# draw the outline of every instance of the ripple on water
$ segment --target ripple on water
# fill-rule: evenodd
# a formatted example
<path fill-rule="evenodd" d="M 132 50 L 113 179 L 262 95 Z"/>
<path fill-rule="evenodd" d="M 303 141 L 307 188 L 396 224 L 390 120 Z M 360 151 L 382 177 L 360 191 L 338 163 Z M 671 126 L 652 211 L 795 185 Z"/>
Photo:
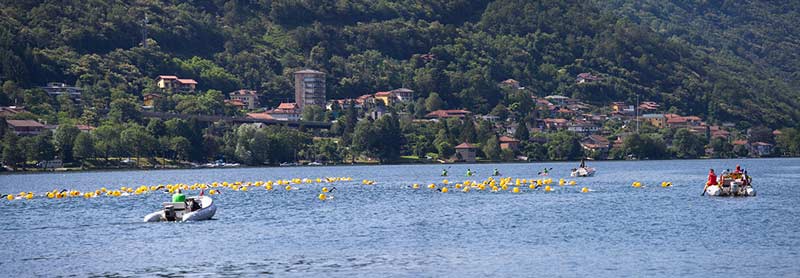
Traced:
<path fill-rule="evenodd" d="M 215 220 L 192 223 L 141 223 L 141 218 L 170 197 L 161 193 L 133 197 L 3 202 L 0 207 L 5 222 L 0 228 L 0 265 L 8 277 L 27 276 L 130 277 L 153 276 L 408 276 L 651 276 L 756 277 L 797 276 L 800 272 L 800 232 L 796 218 L 800 196 L 789 179 L 800 165 L 799 159 L 746 160 L 745 166 L 756 178 L 759 197 L 743 199 L 699 197 L 705 172 L 697 169 L 731 167 L 739 161 L 712 160 L 678 161 L 592 162 L 600 171 L 596 177 L 576 179 L 578 186 L 554 186 L 556 192 L 546 193 L 522 187 L 522 194 L 453 191 L 447 194 L 407 188 L 410 184 L 440 183 L 440 166 L 420 165 L 364 167 L 268 168 L 17 175 L 0 175 L 0 192 L 47 191 L 55 187 L 88 190 L 146 184 L 184 183 L 328 176 L 351 176 L 356 180 L 378 180 L 378 185 L 337 184 L 332 201 L 320 202 L 316 198 L 320 185 L 302 185 L 299 191 L 251 189 L 248 193 L 226 191 L 214 197 L 219 207 Z M 498 167 L 505 175 L 523 178 L 535 177 L 536 168 L 553 167 L 553 179 L 564 178 L 574 163 L 549 163 L 545 164 L 453 165 L 452 173 L 465 166 L 484 174 Z M 743 256 L 750 258 L 734 268 L 707 268 L 723 259 Z M 672 189 L 657 186 L 663 181 L 672 181 Z M 645 188 L 632 188 L 633 180 L 645 183 Z M 591 194 L 577 193 L 582 186 L 590 187 Z M 452 182 L 462 182 L 464 177 L 449 177 Z"/>

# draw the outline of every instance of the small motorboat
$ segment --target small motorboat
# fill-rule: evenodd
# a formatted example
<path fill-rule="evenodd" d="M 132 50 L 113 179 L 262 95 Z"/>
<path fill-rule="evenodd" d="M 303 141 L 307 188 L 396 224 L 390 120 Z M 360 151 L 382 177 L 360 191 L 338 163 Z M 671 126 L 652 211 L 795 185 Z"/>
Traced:
<path fill-rule="evenodd" d="M 216 211 L 216 206 L 211 198 L 207 196 L 193 196 L 195 197 L 190 197 L 184 202 L 166 202 L 162 204 L 163 208 L 160 210 L 149 214 L 144 217 L 144 222 L 175 221 L 195 221 L 208 220 L 212 218 Z"/>
<path fill-rule="evenodd" d="M 595 168 L 587 167 L 579 167 L 581 168 L 573 169 L 570 175 L 572 177 L 589 177 L 594 175 L 596 171 L 596 169 Z"/>
<path fill-rule="evenodd" d="M 727 180 L 721 185 L 713 185 L 706 187 L 705 193 L 710 196 L 722 196 L 749 197 L 756 196 L 756 192 L 751 185 L 745 185 L 742 180 Z"/>

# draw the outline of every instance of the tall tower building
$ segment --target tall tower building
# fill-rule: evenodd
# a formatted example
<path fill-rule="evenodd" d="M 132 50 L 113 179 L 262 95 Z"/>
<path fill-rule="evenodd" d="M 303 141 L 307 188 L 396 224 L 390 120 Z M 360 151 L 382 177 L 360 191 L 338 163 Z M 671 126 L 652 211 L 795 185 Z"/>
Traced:
<path fill-rule="evenodd" d="M 307 105 L 316 105 L 321 107 L 325 107 L 326 97 L 325 73 L 319 71 L 308 69 L 297 71 L 294 73 L 295 83 L 295 100 L 299 108 L 302 109 Z"/>

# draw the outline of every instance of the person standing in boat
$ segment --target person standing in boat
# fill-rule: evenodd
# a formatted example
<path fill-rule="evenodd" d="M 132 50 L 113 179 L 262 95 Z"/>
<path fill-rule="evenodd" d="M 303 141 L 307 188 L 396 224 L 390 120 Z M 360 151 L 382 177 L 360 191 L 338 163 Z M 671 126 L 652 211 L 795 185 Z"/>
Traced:
<path fill-rule="evenodd" d="M 180 203 L 185 202 L 186 198 L 186 196 L 182 193 L 181 189 L 178 189 L 177 192 L 172 195 L 172 202 L 175 203 Z"/>
<path fill-rule="evenodd" d="M 581 162 L 579 168 L 584 168 L 586 167 L 585 163 L 585 159 L 581 159 Z"/>
<path fill-rule="evenodd" d="M 493 172 L 493 176 L 500 176 L 500 173 L 496 167 Z"/>

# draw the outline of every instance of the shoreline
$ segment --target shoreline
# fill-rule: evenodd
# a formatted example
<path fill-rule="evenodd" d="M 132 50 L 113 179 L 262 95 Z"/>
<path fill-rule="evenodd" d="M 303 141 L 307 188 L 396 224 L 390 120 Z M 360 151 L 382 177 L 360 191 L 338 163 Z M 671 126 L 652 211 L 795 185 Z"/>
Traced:
<path fill-rule="evenodd" d="M 234 169 L 252 169 L 275 168 L 297 168 L 301 167 L 306 168 L 331 167 L 354 166 L 385 166 L 408 165 L 463 165 L 486 164 L 532 164 L 555 163 L 580 162 L 580 160 L 550 160 L 546 161 L 478 161 L 469 163 L 465 162 L 442 163 L 434 162 L 429 163 L 421 162 L 393 163 L 355 163 L 351 164 L 347 163 L 312 166 L 307 165 L 287 166 L 273 166 L 269 165 L 253 166 L 221 167 L 187 167 L 165 168 L 99 168 L 81 169 L 67 168 L 62 170 L 12 171 L 4 171 L 0 172 L 0 176 L 43 174 L 87 173 L 98 172 L 121 172 L 144 171 L 183 170 L 195 170 Z M 737 159 L 741 160 L 760 159 L 782 159 L 799 158 L 792 156 L 782 156 L 780 157 L 756 157 L 734 158 L 721 158 L 661 159 L 629 160 L 586 160 L 587 162 L 618 162 L 641 161 L 662 161 L 685 160 L 691 161 L 696 160 L 714 160 Z"/>

